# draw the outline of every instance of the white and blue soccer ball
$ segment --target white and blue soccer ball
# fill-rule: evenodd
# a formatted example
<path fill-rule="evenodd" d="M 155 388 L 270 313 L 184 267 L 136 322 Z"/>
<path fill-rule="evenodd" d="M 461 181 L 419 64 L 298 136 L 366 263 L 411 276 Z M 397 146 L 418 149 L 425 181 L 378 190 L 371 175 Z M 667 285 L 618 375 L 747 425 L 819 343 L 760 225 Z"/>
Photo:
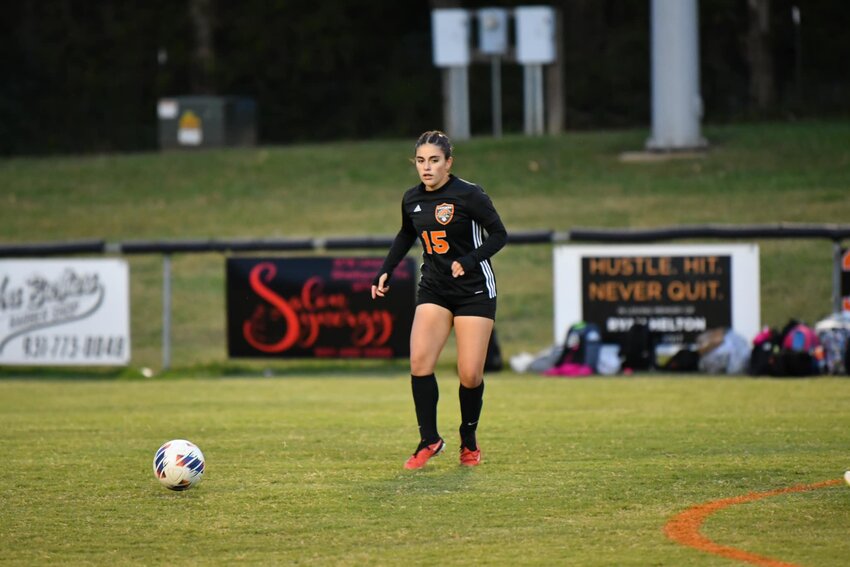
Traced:
<path fill-rule="evenodd" d="M 153 462 L 153 469 L 154 475 L 166 488 L 176 491 L 184 491 L 198 484 L 202 479 L 205 468 L 205 460 L 201 450 L 194 444 L 184 439 L 175 439 L 165 443 L 156 451 Z"/>

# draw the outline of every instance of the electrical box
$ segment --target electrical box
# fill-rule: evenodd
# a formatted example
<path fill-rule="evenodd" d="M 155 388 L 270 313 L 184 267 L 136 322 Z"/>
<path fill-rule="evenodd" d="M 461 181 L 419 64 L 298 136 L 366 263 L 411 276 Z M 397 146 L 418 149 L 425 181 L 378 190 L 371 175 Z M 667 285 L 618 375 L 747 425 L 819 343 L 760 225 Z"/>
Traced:
<path fill-rule="evenodd" d="M 458 8 L 451 9 L 437 9 L 432 11 L 432 28 L 433 56 L 435 67 L 447 67 L 468 66 L 471 60 L 470 51 L 470 33 L 469 14 L 467 10 Z"/>
<path fill-rule="evenodd" d="M 507 9 L 497 8 L 484 8 L 477 11 L 478 23 L 479 49 L 481 53 L 489 55 L 503 55 L 507 53 L 508 49 L 508 13 Z"/>
<path fill-rule="evenodd" d="M 517 61 L 521 64 L 550 64 L 556 62 L 555 19 L 555 12 L 553 8 L 548 6 L 527 6 L 516 8 L 514 12 L 516 21 L 517 46 Z"/>
<path fill-rule="evenodd" d="M 209 148 L 235 146 L 252 146 L 256 144 L 256 104 L 252 98 L 231 96 L 179 96 L 160 99 L 157 105 L 159 145 L 161 149 L 178 149 Z"/>

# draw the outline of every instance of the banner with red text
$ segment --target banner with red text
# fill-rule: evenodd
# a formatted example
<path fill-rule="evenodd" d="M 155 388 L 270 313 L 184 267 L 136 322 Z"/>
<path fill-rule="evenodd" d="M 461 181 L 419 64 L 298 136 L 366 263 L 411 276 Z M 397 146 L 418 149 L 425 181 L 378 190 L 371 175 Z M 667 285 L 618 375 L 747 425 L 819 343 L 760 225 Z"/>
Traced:
<path fill-rule="evenodd" d="M 390 292 L 386 297 L 373 300 L 371 296 L 371 282 L 384 261 L 379 258 L 252 258 L 227 259 L 227 318 L 228 352 L 230 357 L 253 358 L 283 357 L 380 358 L 408 357 L 409 353 L 409 336 L 415 305 L 415 262 L 406 258 L 393 273 Z"/>
<path fill-rule="evenodd" d="M 760 326 L 760 297 L 759 252 L 757 245 L 614 245 L 610 246 L 562 246 L 555 249 L 555 338 L 562 341 L 569 326 L 581 320 L 598 324 L 606 342 L 618 342 L 634 323 L 643 323 L 660 341 L 674 343 L 692 342 L 699 333 L 714 328 L 731 328 L 750 340 L 758 333 Z"/>

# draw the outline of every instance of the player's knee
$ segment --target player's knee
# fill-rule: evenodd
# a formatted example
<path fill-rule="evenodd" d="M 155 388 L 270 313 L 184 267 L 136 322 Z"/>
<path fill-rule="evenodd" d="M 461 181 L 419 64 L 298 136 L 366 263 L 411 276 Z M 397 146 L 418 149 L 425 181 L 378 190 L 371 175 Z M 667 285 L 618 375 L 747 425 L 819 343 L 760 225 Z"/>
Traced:
<path fill-rule="evenodd" d="M 410 359 L 411 373 L 416 376 L 425 376 L 431 374 L 434 370 L 434 364 L 430 357 L 419 355 L 412 353 Z"/>
<path fill-rule="evenodd" d="M 460 381 L 465 387 L 472 388 L 477 387 L 483 379 L 483 369 L 477 364 L 464 364 L 460 363 L 458 366 L 458 374 Z"/>

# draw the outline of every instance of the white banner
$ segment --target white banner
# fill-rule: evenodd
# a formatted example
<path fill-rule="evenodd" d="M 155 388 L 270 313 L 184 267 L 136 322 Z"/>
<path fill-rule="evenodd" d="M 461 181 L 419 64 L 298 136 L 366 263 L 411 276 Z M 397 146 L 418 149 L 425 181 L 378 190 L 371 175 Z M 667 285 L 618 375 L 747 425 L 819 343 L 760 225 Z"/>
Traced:
<path fill-rule="evenodd" d="M 582 320 L 596 323 L 605 337 L 612 341 L 636 323 L 646 324 L 650 330 L 666 342 L 689 343 L 702 331 L 718 327 L 731 328 L 750 341 L 760 330 L 760 286 L 758 246 L 753 244 L 731 244 L 727 245 L 636 245 L 558 246 L 554 252 L 555 322 L 554 332 L 556 341 L 562 341 L 570 325 Z"/>
<path fill-rule="evenodd" d="M 127 262 L 117 259 L 26 259 L 0 261 L 0 365 L 127 365 L 130 359 L 129 302 L 129 282 Z"/>

